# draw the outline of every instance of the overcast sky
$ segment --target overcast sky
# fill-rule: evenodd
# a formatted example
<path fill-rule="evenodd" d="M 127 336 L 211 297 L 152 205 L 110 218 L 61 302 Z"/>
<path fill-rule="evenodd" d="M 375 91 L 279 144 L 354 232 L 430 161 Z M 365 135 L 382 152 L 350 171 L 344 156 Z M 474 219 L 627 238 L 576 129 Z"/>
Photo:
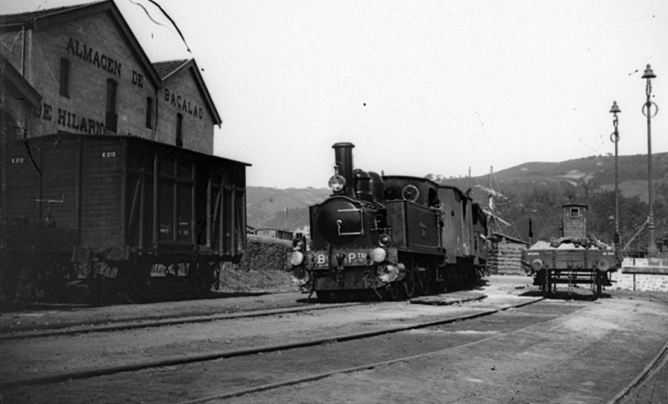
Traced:
<path fill-rule="evenodd" d="M 423 176 L 429 173 L 451 176 L 482 175 L 532 161 L 556 162 L 614 152 L 610 108 L 615 99 L 621 108 L 619 155 L 647 154 L 647 122 L 641 111 L 646 98 L 642 73 L 649 62 L 657 76 L 652 82 L 652 95 L 661 110 L 652 121 L 652 152 L 668 152 L 668 0 L 572 0 L 550 1 L 526 0 L 434 0 L 335 0 L 155 0 L 174 21 L 185 38 L 185 44 L 167 18 L 149 0 L 115 0 L 152 62 L 195 57 L 224 124 L 215 130 L 215 154 L 253 164 L 247 171 L 248 186 L 324 188 L 333 172 L 333 143 L 345 141 L 355 143 L 355 167 L 395 175 Z M 0 0 L 0 12 L 11 13 L 89 2 L 72 0 Z"/>

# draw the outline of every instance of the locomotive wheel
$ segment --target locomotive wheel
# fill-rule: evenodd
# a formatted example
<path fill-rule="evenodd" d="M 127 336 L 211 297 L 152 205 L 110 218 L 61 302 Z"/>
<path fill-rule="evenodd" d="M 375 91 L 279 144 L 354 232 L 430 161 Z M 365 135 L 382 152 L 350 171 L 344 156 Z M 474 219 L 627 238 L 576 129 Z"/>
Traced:
<path fill-rule="evenodd" d="M 415 294 L 416 284 L 415 280 L 412 276 L 411 278 L 413 279 L 410 279 L 405 282 L 404 283 L 404 287 L 405 293 L 408 298 L 412 298 Z"/>
<path fill-rule="evenodd" d="M 392 284 L 387 285 L 386 290 L 388 291 L 390 298 L 394 301 L 398 300 L 400 297 L 402 288 L 400 284 L 396 283 L 392 283 Z"/>
<path fill-rule="evenodd" d="M 417 288 L 418 295 L 422 296 L 424 295 L 428 295 L 429 293 L 429 288 L 425 272 L 417 272 L 416 275 L 416 279 L 415 283 Z"/>

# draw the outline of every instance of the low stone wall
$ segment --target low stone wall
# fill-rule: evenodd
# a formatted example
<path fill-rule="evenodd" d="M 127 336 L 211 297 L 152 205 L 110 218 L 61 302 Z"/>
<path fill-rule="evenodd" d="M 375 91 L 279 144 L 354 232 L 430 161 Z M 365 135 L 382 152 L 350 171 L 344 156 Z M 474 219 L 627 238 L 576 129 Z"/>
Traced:
<path fill-rule="evenodd" d="M 656 258 L 631 258 L 627 257 L 623 260 L 622 269 L 612 274 L 613 287 L 618 290 L 645 291 L 655 291 L 668 292 L 668 259 Z"/>
<path fill-rule="evenodd" d="M 612 273 L 611 278 L 613 282 L 613 289 L 619 290 L 654 291 L 668 292 L 668 275 L 658 275 L 634 274 L 624 273 L 623 270 Z"/>

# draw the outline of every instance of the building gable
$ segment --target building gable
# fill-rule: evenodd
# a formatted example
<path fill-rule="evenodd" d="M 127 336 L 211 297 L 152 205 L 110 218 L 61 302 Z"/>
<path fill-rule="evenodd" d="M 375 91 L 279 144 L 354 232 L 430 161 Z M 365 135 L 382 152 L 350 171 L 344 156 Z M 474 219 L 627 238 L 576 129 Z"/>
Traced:
<path fill-rule="evenodd" d="M 186 60 L 169 61 L 153 64 L 162 81 L 162 87 L 166 89 L 177 77 L 184 75 L 189 75 L 192 79 L 194 85 L 196 86 L 208 109 L 213 118 L 213 122 L 217 125 L 221 125 L 222 121 L 209 92 L 201 75 L 198 67 L 194 59 Z"/>
<path fill-rule="evenodd" d="M 112 0 L 87 4 L 13 15 L 0 16 L 0 40 L 5 58 L 35 90 L 41 98 L 41 109 L 30 130 L 23 131 L 27 137 L 40 136 L 59 132 L 136 136 L 174 145 L 213 155 L 213 124 L 221 125 L 221 119 L 194 60 L 188 60 L 151 64 L 130 28 Z"/>

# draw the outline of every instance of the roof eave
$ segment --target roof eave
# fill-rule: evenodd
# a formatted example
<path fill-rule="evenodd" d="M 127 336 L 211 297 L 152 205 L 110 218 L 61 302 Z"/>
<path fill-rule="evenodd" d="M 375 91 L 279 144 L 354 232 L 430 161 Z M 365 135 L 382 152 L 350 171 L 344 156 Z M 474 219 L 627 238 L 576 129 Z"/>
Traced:
<path fill-rule="evenodd" d="M 19 94 L 20 94 L 27 103 L 38 111 L 41 109 L 41 103 L 42 97 L 36 89 L 11 65 L 8 60 L 0 55 L 0 72 L 2 72 L 2 77 L 6 77 L 7 79 L 0 88 L 3 92 L 5 88 L 12 88 Z"/>
<path fill-rule="evenodd" d="M 178 72 L 183 71 L 187 69 L 192 68 L 195 73 L 195 78 L 203 93 L 209 107 L 214 118 L 214 123 L 220 127 L 222 120 L 216 108 L 212 98 L 204 81 L 200 73 L 197 65 L 194 58 L 188 60 L 172 71 L 172 72 L 165 76 L 162 82 L 164 84 L 173 79 Z"/>
<path fill-rule="evenodd" d="M 32 24 L 35 30 L 47 27 L 51 25 L 64 23 L 76 19 L 82 18 L 92 14 L 109 11 L 113 16 L 116 22 L 127 40 L 129 41 L 131 50 L 138 59 L 140 59 L 154 84 L 157 86 L 160 81 L 159 77 L 148 57 L 118 8 L 112 0 L 106 0 L 100 2 L 83 5 L 79 8 L 64 10 L 64 11 L 35 18 Z"/>

